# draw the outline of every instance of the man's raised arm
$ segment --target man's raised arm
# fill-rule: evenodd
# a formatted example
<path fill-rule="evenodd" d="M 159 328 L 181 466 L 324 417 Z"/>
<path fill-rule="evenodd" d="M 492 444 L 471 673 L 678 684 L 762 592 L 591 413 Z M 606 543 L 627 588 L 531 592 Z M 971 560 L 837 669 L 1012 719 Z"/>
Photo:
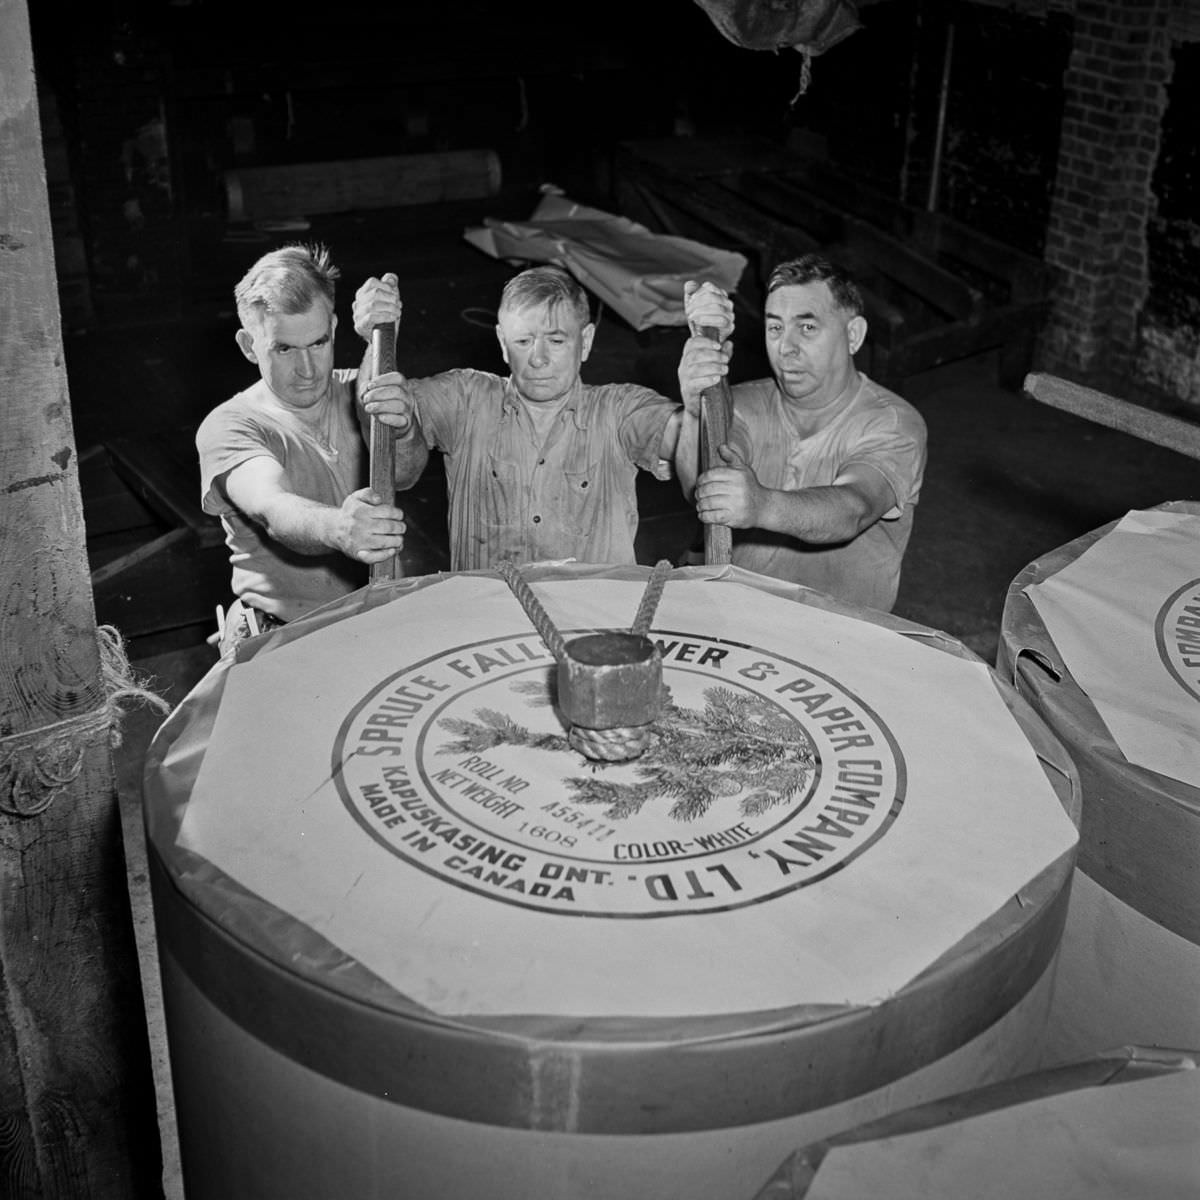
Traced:
<path fill-rule="evenodd" d="M 398 329 L 402 313 L 397 276 L 389 272 L 381 278 L 370 277 L 357 291 L 353 306 L 354 329 L 368 343 L 358 371 L 356 392 L 365 440 L 370 444 L 370 422 L 376 421 L 393 429 L 395 462 L 394 485 L 399 490 L 410 488 L 419 479 L 428 461 L 428 448 L 421 430 L 416 402 L 403 374 L 398 371 L 376 376 L 371 337 L 377 325 L 390 325 Z"/>
<path fill-rule="evenodd" d="M 703 393 L 721 382 L 727 374 L 732 352 L 731 339 L 734 323 L 732 302 L 724 291 L 710 283 L 699 284 L 689 280 L 684 287 L 684 307 L 691 335 L 685 344 L 678 369 L 678 377 L 684 412 L 675 450 L 676 472 L 685 495 L 690 499 L 694 491 L 699 470 L 701 403 Z M 704 329 L 716 329 L 721 335 L 721 341 L 715 341 L 700 331 Z"/>

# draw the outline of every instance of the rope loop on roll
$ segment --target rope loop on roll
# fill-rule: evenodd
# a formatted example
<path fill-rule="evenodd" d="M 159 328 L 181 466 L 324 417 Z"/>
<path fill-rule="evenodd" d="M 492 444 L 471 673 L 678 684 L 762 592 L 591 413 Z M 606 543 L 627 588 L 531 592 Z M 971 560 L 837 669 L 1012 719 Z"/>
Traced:
<path fill-rule="evenodd" d="M 618 762 L 638 757 L 648 748 L 654 727 L 648 724 L 636 726 L 607 729 L 589 729 L 576 725 L 571 726 L 568 735 L 569 744 L 577 751 L 592 760 Z"/>
<path fill-rule="evenodd" d="M 646 750 L 652 734 L 652 724 L 606 729 L 590 729 L 572 724 L 568 730 L 568 743 L 577 751 L 592 760 L 618 762 L 638 757 Z M 536 630 L 557 662 L 565 663 L 570 655 L 570 651 L 562 635 L 522 574 L 512 561 L 506 560 L 499 563 L 496 569 L 520 604 Z M 670 560 L 662 559 L 655 565 L 642 596 L 631 630 L 635 636 L 646 637 L 672 567 Z"/>
<path fill-rule="evenodd" d="M 528 583 L 513 562 L 504 559 L 496 568 L 520 604 L 556 661 L 561 662 L 567 658 L 567 652 L 564 639 Z"/>
<path fill-rule="evenodd" d="M 648 581 L 630 632 L 641 637 L 647 636 L 655 613 L 663 592 L 667 578 L 673 567 L 669 560 L 663 559 L 656 564 Z"/>

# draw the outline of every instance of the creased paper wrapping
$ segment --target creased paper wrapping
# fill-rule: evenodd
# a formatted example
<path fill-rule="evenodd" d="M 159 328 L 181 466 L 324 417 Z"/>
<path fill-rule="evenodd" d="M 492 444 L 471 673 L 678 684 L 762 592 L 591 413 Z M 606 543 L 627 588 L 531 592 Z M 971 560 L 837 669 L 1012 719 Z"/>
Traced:
<path fill-rule="evenodd" d="M 587 289 L 626 320 L 635 330 L 684 324 L 683 285 L 689 280 L 713 282 L 729 293 L 735 290 L 748 261 L 741 253 L 714 248 L 686 238 L 655 233 L 636 222 L 550 194 L 542 199 L 527 223 L 486 219 L 483 226 L 466 229 L 465 239 L 494 258 L 553 263 L 567 269 Z"/>
<path fill-rule="evenodd" d="M 598 769 L 567 748 L 546 688 L 552 661 L 503 582 L 481 575 L 452 577 L 277 645 L 231 668 L 182 822 L 178 844 L 317 933 L 419 1005 L 438 1013 L 667 1017 L 820 1005 L 875 1005 L 903 987 L 1075 846 L 1075 831 L 987 668 L 843 613 L 792 602 L 736 582 L 668 582 L 653 625 L 672 698 L 663 745 L 634 764 Z M 641 595 L 640 581 L 602 579 L 539 582 L 538 596 L 563 632 L 629 626 Z"/>

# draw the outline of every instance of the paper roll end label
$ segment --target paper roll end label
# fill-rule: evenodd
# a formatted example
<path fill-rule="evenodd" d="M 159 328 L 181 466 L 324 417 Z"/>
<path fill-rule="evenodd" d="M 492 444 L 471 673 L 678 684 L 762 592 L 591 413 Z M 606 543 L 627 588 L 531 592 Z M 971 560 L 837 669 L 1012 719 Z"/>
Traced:
<path fill-rule="evenodd" d="M 897 741 L 872 709 L 830 676 L 766 649 L 686 633 L 654 632 L 669 694 L 646 753 L 630 764 L 596 764 L 573 750 L 555 704 L 555 662 L 539 639 L 526 633 L 446 649 L 376 684 L 342 721 L 332 754 L 332 774 L 345 809 L 373 841 L 421 871 L 490 899 L 556 914 L 609 919 L 663 918 L 751 906 L 800 889 L 843 869 L 887 833 L 903 807 L 906 773 Z"/>

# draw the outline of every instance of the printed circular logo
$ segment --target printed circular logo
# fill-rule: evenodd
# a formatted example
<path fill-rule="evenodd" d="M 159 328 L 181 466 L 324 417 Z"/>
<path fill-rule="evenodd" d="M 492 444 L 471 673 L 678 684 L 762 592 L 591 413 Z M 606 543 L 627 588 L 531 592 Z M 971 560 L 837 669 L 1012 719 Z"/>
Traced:
<path fill-rule="evenodd" d="M 1162 606 L 1155 622 L 1155 634 L 1159 655 L 1170 674 L 1189 695 L 1200 701 L 1200 579 L 1196 579 L 1183 586 Z"/>
<path fill-rule="evenodd" d="M 904 802 L 905 768 L 896 740 L 871 708 L 833 678 L 769 650 L 691 634 L 655 631 L 668 694 L 644 754 L 628 763 L 597 763 L 572 748 L 554 696 L 556 663 L 537 635 L 512 635 L 445 650 L 390 677 L 369 692 L 342 723 L 333 750 L 332 775 L 346 808 L 371 837 L 413 866 L 495 900 L 548 912 L 597 918 L 654 918 L 750 906 L 816 882 L 844 868 L 887 832 Z"/>

